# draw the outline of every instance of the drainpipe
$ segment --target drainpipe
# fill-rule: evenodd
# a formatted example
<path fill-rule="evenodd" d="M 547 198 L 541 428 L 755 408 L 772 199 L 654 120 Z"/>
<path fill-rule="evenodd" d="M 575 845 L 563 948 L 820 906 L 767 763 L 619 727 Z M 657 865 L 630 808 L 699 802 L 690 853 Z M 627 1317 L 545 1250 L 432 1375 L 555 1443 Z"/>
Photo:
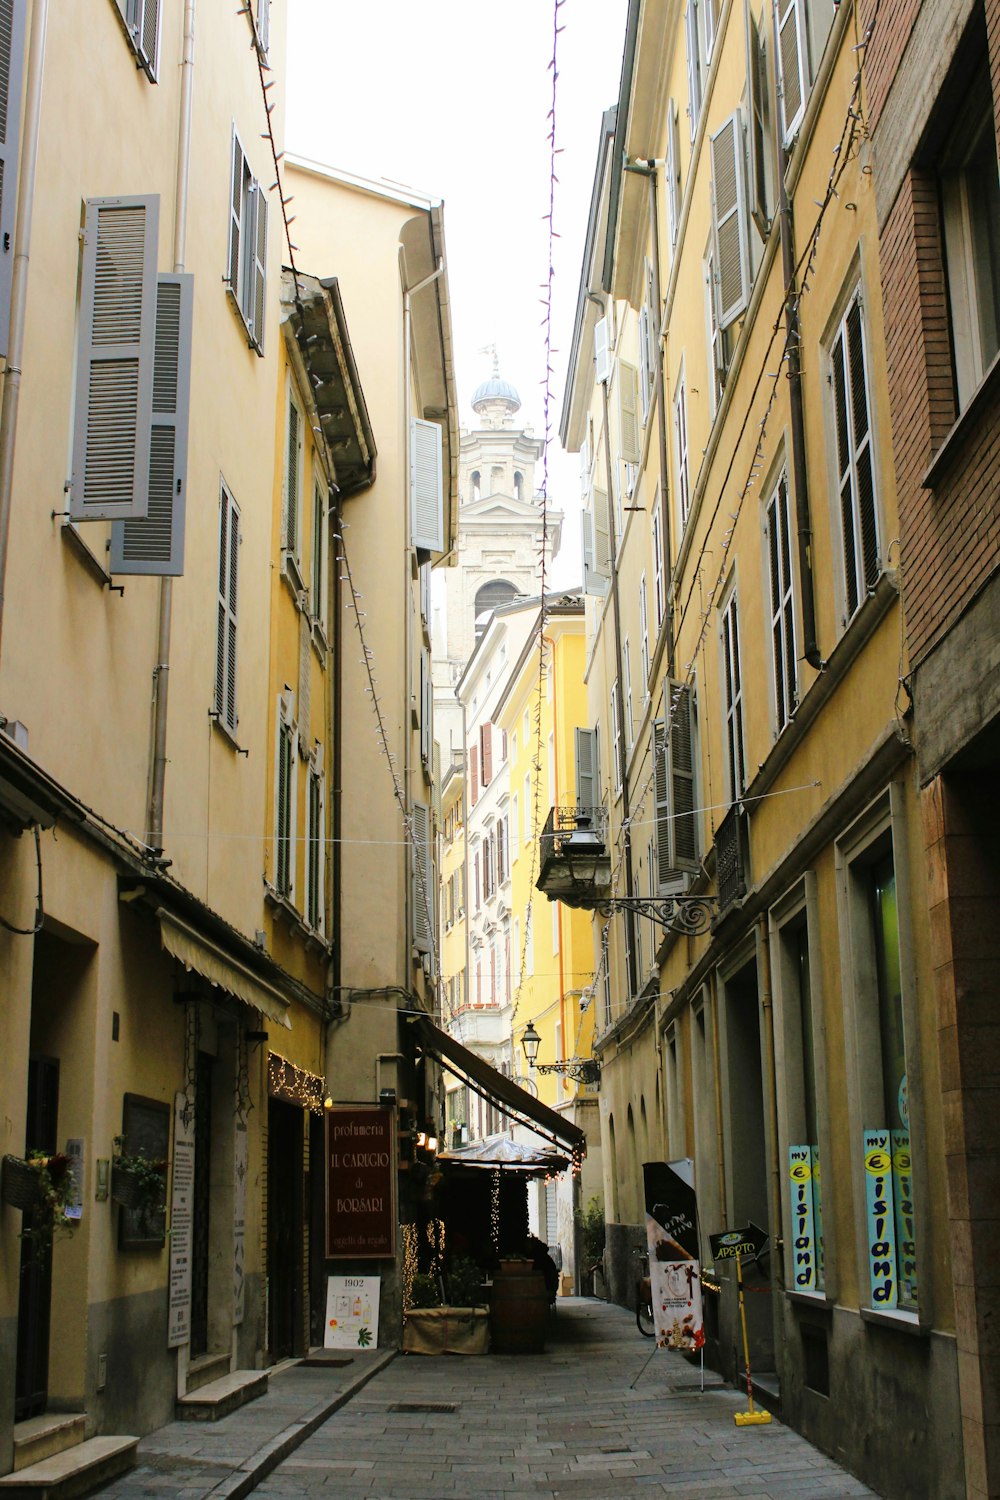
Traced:
<path fill-rule="evenodd" d="M 165 792 L 167 722 L 173 579 L 165 575 L 159 581 L 156 663 L 153 674 L 153 740 L 146 841 L 158 859 L 163 853 L 163 819 Z M 176 186 L 174 212 L 173 269 L 176 274 L 184 272 L 190 167 L 194 70 L 194 42 L 195 0 L 185 0 Z"/>
<path fill-rule="evenodd" d="M 343 860 L 341 843 L 343 807 L 342 780 L 343 744 L 343 648 L 345 634 L 342 618 L 344 605 L 340 566 L 338 562 L 332 569 L 332 616 L 331 753 L 331 839 L 331 926 L 332 950 L 329 1016 L 342 1013 L 343 1003 L 339 999 L 342 983 L 341 903 Z M 343 508 L 339 487 L 331 485 L 329 496 L 329 524 L 335 536 L 342 536 Z"/>
<path fill-rule="evenodd" d="M 403 554 L 404 568 L 404 656 L 405 690 L 403 750 L 403 784 L 407 807 L 411 804 L 410 719 L 410 696 L 412 688 L 412 632 L 411 611 L 413 543 L 408 510 L 404 533 L 406 541 Z M 408 461 L 411 451 L 410 432 L 411 414 L 410 376 L 412 344 L 412 297 L 439 278 L 445 269 L 444 259 L 439 257 L 435 269 L 412 287 L 403 286 L 403 414 L 404 428 L 402 450 Z M 408 900 L 406 904 L 405 943 L 405 971 L 408 978 L 413 943 L 414 921 L 412 902 Z M 409 473 L 407 468 L 405 483 L 409 495 Z M 403 250 L 400 246 L 400 263 L 403 270 Z"/>
<path fill-rule="evenodd" d="M 757 922 L 757 947 L 760 1003 L 763 1022 L 765 1084 L 771 1141 L 770 1158 L 772 1245 L 781 1253 L 774 1258 L 774 1270 L 783 1272 L 782 1181 L 779 1153 L 773 1003 L 769 938 L 766 918 L 762 915 Z M 780 1279 L 783 1286 L 783 1273 Z"/>
<path fill-rule="evenodd" d="M 607 382 L 602 382 L 610 565 L 610 589 L 612 601 L 619 751 L 617 771 L 621 788 L 624 834 L 624 855 L 627 895 L 633 895 L 633 870 L 630 825 L 630 805 L 627 769 L 627 747 L 622 670 L 621 631 L 617 562 L 617 539 L 615 530 L 613 476 L 610 447 L 610 414 Z M 627 908 L 624 913 L 627 938 L 629 997 L 634 997 L 638 988 L 635 934 L 635 913 Z M 595 294 L 587 292 L 588 299 L 596 303 L 606 316 L 605 304 Z"/>
<path fill-rule="evenodd" d="M 21 381 L 31 228 L 40 123 L 48 0 L 34 0 L 28 50 L 22 140 L 17 188 L 18 195 L 13 254 L 9 334 L 0 423 L 0 643 L 2 633 L 12 497 L 13 464 Z"/>
<path fill-rule="evenodd" d="M 674 606 L 674 586 L 672 574 L 670 512 L 668 489 L 668 441 L 664 366 L 661 350 L 661 329 L 662 307 L 660 272 L 660 251 L 656 178 L 656 169 L 663 164 L 660 160 L 649 159 L 626 163 L 626 169 L 647 177 L 648 187 L 653 284 L 652 289 L 656 322 L 656 357 L 654 374 L 657 406 L 657 432 L 659 467 L 661 477 L 659 498 L 661 525 L 661 567 L 666 590 L 665 605 L 666 620 L 667 672 L 672 679 L 675 675 Z"/>
<path fill-rule="evenodd" d="M 792 215 L 786 188 L 787 157 L 778 122 L 777 138 L 777 167 L 778 209 L 784 288 L 793 482 L 795 497 L 797 542 L 802 600 L 803 654 L 808 664 L 818 671 L 823 670 L 826 664 L 819 652 L 817 638 L 812 549 L 812 532 L 806 459 L 800 359 L 801 338 L 795 278 L 795 258 Z M 778 56 L 775 46 L 772 60 L 774 99 L 781 98 Z M 779 31 L 776 0 L 772 0 L 773 36 L 778 37 Z"/>

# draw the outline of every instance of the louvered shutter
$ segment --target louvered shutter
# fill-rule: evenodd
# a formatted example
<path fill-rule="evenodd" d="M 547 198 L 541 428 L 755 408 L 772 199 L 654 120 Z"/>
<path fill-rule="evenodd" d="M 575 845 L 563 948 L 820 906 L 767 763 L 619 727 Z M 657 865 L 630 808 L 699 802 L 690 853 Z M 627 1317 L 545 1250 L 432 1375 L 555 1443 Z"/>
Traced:
<path fill-rule="evenodd" d="M 610 579 L 611 565 L 610 532 L 610 522 L 607 492 L 596 487 L 593 492 L 594 550 L 594 570 L 599 577 Z"/>
<path fill-rule="evenodd" d="M 308 758 L 309 753 L 309 736 L 311 697 L 312 643 L 312 631 L 310 618 L 305 610 L 300 610 L 298 614 L 299 626 L 299 649 L 297 706 L 298 722 L 302 730 L 302 735 L 299 746 L 300 754 Z"/>
<path fill-rule="evenodd" d="M 604 596 L 607 591 L 607 579 L 597 573 L 594 563 L 594 523 L 592 514 L 588 511 L 583 511 L 580 515 L 582 542 L 583 576 L 583 590 L 585 594 L 593 596 Z"/>
<path fill-rule="evenodd" d="M 257 0 L 257 10 L 256 15 L 258 43 L 262 52 L 266 54 L 269 47 L 270 13 L 270 0 Z"/>
<path fill-rule="evenodd" d="M 148 509 L 146 517 L 112 522 L 109 565 L 111 574 L 177 576 L 183 575 L 186 508 L 186 473 L 189 420 L 194 277 L 187 274 L 164 273 L 158 277 Z"/>
<path fill-rule="evenodd" d="M 485 788 L 492 780 L 492 724 L 488 722 L 481 726 L 480 732 L 482 783 Z"/>
<path fill-rule="evenodd" d="M 443 548 L 442 432 L 437 423 L 415 418 L 411 422 L 410 442 L 411 512 L 412 543 L 416 548 L 432 552 L 441 552 Z"/>
<path fill-rule="evenodd" d="M 302 463 L 302 420 L 296 403 L 289 390 L 287 408 L 287 431 L 283 525 L 283 547 L 297 559 L 299 552 L 299 524 Z"/>
<path fill-rule="evenodd" d="M 696 0 L 689 0 L 685 16 L 687 69 L 688 77 L 690 136 L 693 142 L 696 133 L 702 100 L 701 69 L 698 32 L 697 7 Z"/>
<path fill-rule="evenodd" d="M 242 306 L 240 278 L 240 255 L 243 232 L 244 178 L 245 167 L 243 150 L 234 125 L 232 133 L 229 235 L 227 254 L 227 282 L 229 289 L 238 302 Z"/>
<path fill-rule="evenodd" d="M 678 231 L 682 198 L 681 180 L 679 114 L 676 101 L 671 98 L 668 109 L 667 160 L 666 174 L 668 225 L 671 245 L 675 245 Z"/>
<path fill-rule="evenodd" d="M 254 231 L 254 254 L 251 284 L 251 302 L 246 311 L 254 346 L 258 353 L 263 356 L 267 246 L 268 203 L 266 195 L 259 183 L 254 183 L 252 190 L 254 205 L 253 219 Z"/>
<path fill-rule="evenodd" d="M 806 51 L 807 39 L 807 23 L 804 0 L 778 0 L 778 54 L 781 120 L 783 141 L 787 145 L 798 126 L 804 112 L 808 84 Z"/>
<path fill-rule="evenodd" d="M 294 890 L 294 770 L 295 762 L 292 726 L 279 709 L 276 780 L 275 853 L 275 886 L 280 894 L 291 900 Z"/>
<path fill-rule="evenodd" d="M 619 361 L 618 370 L 619 424 L 620 458 L 627 463 L 638 464 L 641 457 L 638 409 L 639 403 L 639 375 L 634 365 Z M 641 317 L 640 322 L 640 340 L 644 340 L 645 336 Z M 643 307 L 643 314 L 648 311 Z"/>
<path fill-rule="evenodd" d="M 584 810 L 598 807 L 599 797 L 596 775 L 596 730 L 577 727 L 574 732 L 575 744 L 576 800 L 578 809 Z"/>
<path fill-rule="evenodd" d="M 80 328 L 69 514 L 77 521 L 147 515 L 157 288 L 156 265 L 159 198 L 155 196 L 88 200 L 86 206 L 80 306 Z"/>
<path fill-rule="evenodd" d="M 767 195 L 766 157 L 768 140 L 767 125 L 767 84 L 764 48 L 756 21 L 748 6 L 745 12 L 749 113 L 749 141 L 750 163 L 749 208 L 762 236 L 766 237 L 769 227 L 769 209 Z"/>
<path fill-rule="evenodd" d="M 430 818 L 428 805 L 414 801 L 412 809 L 413 843 L 411 850 L 413 933 L 414 947 L 422 954 L 431 950 L 431 906 L 429 843 Z"/>
<path fill-rule="evenodd" d="M 479 793 L 478 770 L 478 746 L 472 745 L 469 750 L 470 788 L 470 804 L 474 807 L 478 799 Z"/>
<path fill-rule="evenodd" d="M 26 0 L 0 0 L 0 355 L 6 357 L 8 349 L 16 212 L 21 101 L 23 70 Z"/>
<path fill-rule="evenodd" d="M 140 62 L 151 80 L 155 81 L 157 76 L 159 51 L 160 13 L 160 0 L 140 0 L 138 22 L 135 37 L 137 51 Z"/>
<path fill-rule="evenodd" d="M 603 317 L 596 322 L 594 335 L 595 343 L 595 374 L 597 383 L 604 383 L 610 378 L 610 361 L 609 322 L 607 317 Z"/>
<path fill-rule="evenodd" d="M 217 606 L 216 710 L 220 723 L 234 735 L 238 726 L 237 703 L 237 625 L 240 517 L 232 496 L 223 483 L 220 500 L 219 592 Z"/>
<path fill-rule="evenodd" d="M 716 313 L 720 329 L 726 329 L 745 309 L 748 298 L 749 274 L 741 116 L 737 109 L 711 139 L 713 190 L 713 239 L 715 274 Z"/>
<path fill-rule="evenodd" d="M 690 689 L 686 685 L 668 680 L 665 686 L 665 718 L 654 723 L 654 778 L 656 821 L 656 849 L 658 890 L 662 892 L 675 885 L 679 875 L 697 868 L 694 791 L 693 741 L 691 719 Z"/>

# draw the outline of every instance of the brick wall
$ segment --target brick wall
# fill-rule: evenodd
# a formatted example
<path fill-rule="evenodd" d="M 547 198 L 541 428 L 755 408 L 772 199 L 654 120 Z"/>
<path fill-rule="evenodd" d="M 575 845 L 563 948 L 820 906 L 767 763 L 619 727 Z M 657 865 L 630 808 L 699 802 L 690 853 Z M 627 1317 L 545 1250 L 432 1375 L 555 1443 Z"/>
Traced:
<path fill-rule="evenodd" d="M 861 35 L 865 37 L 877 8 L 877 21 L 865 59 L 864 82 L 864 106 L 869 125 L 873 130 L 877 125 L 922 0 L 860 0 Z"/>

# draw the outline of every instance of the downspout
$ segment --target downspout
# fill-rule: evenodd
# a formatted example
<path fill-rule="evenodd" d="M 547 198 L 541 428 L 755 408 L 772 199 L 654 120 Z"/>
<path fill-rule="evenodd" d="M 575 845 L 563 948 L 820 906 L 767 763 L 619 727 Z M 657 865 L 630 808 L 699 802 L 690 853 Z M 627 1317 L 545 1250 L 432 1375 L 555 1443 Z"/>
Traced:
<path fill-rule="evenodd" d="M 165 793 L 167 721 L 172 611 L 173 578 L 164 575 L 159 581 L 159 593 L 156 662 L 153 674 L 153 738 L 146 841 L 156 858 L 161 857 L 163 850 L 163 820 Z M 184 272 L 190 171 L 194 58 L 195 0 L 185 0 L 176 186 L 174 212 L 173 269 L 176 274 Z"/>
<path fill-rule="evenodd" d="M 626 169 L 646 176 L 648 183 L 653 285 L 656 338 L 655 385 L 657 408 L 657 433 L 659 468 L 661 478 L 659 500 L 661 524 L 661 565 L 665 588 L 667 672 L 672 679 L 675 675 L 674 606 L 674 585 L 672 573 L 670 515 L 668 488 L 668 439 L 664 369 L 661 345 L 661 321 L 663 308 L 660 275 L 660 249 L 656 181 L 656 169 L 663 163 L 652 159 L 627 163 Z"/>
<path fill-rule="evenodd" d="M 341 899 L 343 871 L 342 842 L 343 795 L 342 790 L 343 741 L 343 650 L 344 632 L 342 614 L 344 605 L 340 566 L 339 561 L 332 569 L 332 646 L 333 663 L 331 693 L 331 793 L 332 797 L 331 820 L 331 904 L 332 946 L 330 1003 L 328 1007 L 329 1017 L 342 1012 L 343 1004 L 339 999 L 342 983 L 342 944 Z M 329 523 L 335 537 L 342 536 L 343 505 L 339 487 L 331 484 L 329 498 Z"/>
<path fill-rule="evenodd" d="M 762 916 L 757 921 L 757 945 L 760 1001 L 764 1034 L 765 1083 L 771 1142 L 770 1157 L 772 1246 L 780 1252 L 774 1259 L 774 1269 L 781 1271 L 780 1284 L 784 1285 L 783 1265 L 784 1243 L 782 1216 L 782 1178 L 779 1155 L 773 1003 L 769 938 L 766 917 Z"/>
<path fill-rule="evenodd" d="M 403 551 L 404 575 L 403 591 L 404 609 L 404 656 L 405 690 L 403 750 L 403 786 L 407 809 L 411 806 L 411 771 L 410 698 L 412 690 L 412 624 L 411 620 L 413 547 L 411 518 L 407 506 L 404 527 L 405 545 Z M 411 298 L 439 278 L 446 267 L 443 258 L 438 258 L 435 270 L 411 287 L 403 286 L 403 422 L 404 428 L 402 450 L 406 458 L 405 489 L 408 496 L 410 491 L 409 464 L 411 453 L 410 427 L 411 423 L 411 395 L 410 391 L 412 330 Z M 412 900 L 408 899 L 406 905 L 404 973 L 409 980 L 414 930 L 414 914 L 412 910 Z M 401 271 L 405 270 L 402 245 L 399 250 Z"/>
<path fill-rule="evenodd" d="M 12 500 L 13 465 L 21 381 L 32 217 L 39 137 L 48 5 L 48 0 L 34 0 L 28 50 L 22 139 L 17 190 L 18 194 L 13 255 L 9 334 L 0 423 L 0 645 L 2 641 L 6 575 Z"/>
<path fill-rule="evenodd" d="M 610 564 L 610 589 L 612 601 L 619 752 L 618 759 L 618 776 L 621 787 L 624 840 L 624 855 L 627 895 L 632 896 L 634 887 L 630 825 L 630 804 L 627 771 L 627 746 L 622 671 L 620 606 L 618 586 L 617 557 L 617 540 L 615 530 L 613 476 L 610 446 L 610 414 L 607 382 L 602 382 Z M 638 990 L 635 935 L 635 914 L 630 908 L 624 911 L 627 938 L 629 995 L 630 1001 Z M 588 292 L 586 297 L 601 307 L 602 315 L 606 315 L 605 305 L 596 294 Z"/>
<path fill-rule="evenodd" d="M 777 168 L 778 208 L 784 290 L 793 481 L 795 496 L 797 543 L 802 601 L 803 656 L 816 671 L 823 670 L 826 664 L 819 652 L 817 638 L 812 548 L 812 535 L 806 455 L 800 357 L 801 339 L 795 271 L 793 223 L 786 187 L 787 155 L 778 122 L 777 138 Z M 774 98 L 781 98 L 778 56 L 775 46 L 772 59 Z M 779 36 L 776 0 L 772 0 L 773 36 Z"/>

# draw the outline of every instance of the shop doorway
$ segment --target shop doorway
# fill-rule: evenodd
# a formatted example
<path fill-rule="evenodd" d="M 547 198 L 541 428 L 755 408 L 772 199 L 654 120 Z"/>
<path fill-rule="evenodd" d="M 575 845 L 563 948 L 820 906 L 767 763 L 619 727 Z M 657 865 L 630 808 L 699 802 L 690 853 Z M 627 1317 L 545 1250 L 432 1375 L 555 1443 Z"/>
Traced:
<path fill-rule="evenodd" d="M 751 1222 L 771 1235 L 768 1201 L 767 1152 L 759 1003 L 756 961 L 750 961 L 724 981 L 726 1036 L 730 1227 L 741 1228 Z M 757 1373 L 775 1370 L 775 1354 L 771 1284 L 771 1255 L 765 1252 L 758 1262 L 743 1266 L 747 1288 L 746 1309 L 752 1366 Z M 744 1366 L 741 1348 L 736 1359 L 737 1370 Z M 734 1348 L 739 1340 L 733 1328 Z"/>
<path fill-rule="evenodd" d="M 52 1284 L 52 1248 L 29 1237 L 21 1240 L 15 1402 L 15 1422 L 43 1414 L 47 1406 Z M 34 1055 L 29 1056 L 25 1142 L 27 1151 L 41 1151 L 50 1155 L 57 1150 L 59 1063 L 56 1058 Z M 31 1228 L 32 1211 L 25 1210 L 24 1228 Z"/>
<path fill-rule="evenodd" d="M 303 1354 L 303 1110 L 272 1096 L 268 1102 L 268 1170 L 267 1247 L 269 1350 L 274 1361 Z"/>

